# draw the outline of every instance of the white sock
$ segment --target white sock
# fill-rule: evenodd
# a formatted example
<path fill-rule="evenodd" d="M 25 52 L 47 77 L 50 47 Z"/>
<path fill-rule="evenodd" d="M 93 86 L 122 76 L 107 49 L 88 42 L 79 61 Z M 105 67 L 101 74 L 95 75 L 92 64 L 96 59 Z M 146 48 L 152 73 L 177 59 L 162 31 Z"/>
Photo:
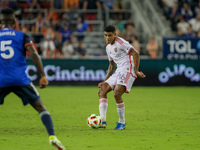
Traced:
<path fill-rule="evenodd" d="M 119 123 L 125 124 L 125 107 L 124 102 L 122 103 L 118 103 L 117 106 L 117 110 L 119 118 Z"/>
<path fill-rule="evenodd" d="M 106 115 L 108 104 L 108 100 L 105 98 L 101 98 L 99 101 L 99 108 L 100 116 L 102 120 L 103 121 L 101 122 L 106 121 Z"/>

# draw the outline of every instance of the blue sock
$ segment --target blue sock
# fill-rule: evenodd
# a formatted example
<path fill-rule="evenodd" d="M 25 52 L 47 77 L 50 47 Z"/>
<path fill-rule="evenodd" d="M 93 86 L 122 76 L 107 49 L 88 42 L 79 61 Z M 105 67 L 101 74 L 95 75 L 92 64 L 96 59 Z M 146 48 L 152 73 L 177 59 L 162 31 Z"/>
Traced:
<path fill-rule="evenodd" d="M 49 135 L 55 135 L 54 132 L 53 123 L 49 112 L 46 110 L 47 111 L 43 111 L 40 113 L 40 117 L 42 121 L 46 128 Z"/>

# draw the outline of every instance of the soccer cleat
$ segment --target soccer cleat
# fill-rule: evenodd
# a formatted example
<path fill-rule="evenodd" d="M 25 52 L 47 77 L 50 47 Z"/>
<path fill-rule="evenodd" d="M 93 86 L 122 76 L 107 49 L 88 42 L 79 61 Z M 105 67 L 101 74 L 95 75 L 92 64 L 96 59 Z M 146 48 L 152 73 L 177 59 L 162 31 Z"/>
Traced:
<path fill-rule="evenodd" d="M 56 136 L 51 135 L 50 137 L 49 135 L 49 142 L 51 145 L 56 147 L 57 149 L 58 150 L 65 150 L 65 148 L 62 143 L 58 140 Z"/>
<path fill-rule="evenodd" d="M 106 128 L 107 124 L 107 122 L 106 121 L 102 122 L 102 123 L 99 128 Z"/>
<path fill-rule="evenodd" d="M 117 127 L 116 125 L 115 130 L 122 130 L 126 128 L 126 122 L 125 124 L 119 123 L 117 123 Z"/>

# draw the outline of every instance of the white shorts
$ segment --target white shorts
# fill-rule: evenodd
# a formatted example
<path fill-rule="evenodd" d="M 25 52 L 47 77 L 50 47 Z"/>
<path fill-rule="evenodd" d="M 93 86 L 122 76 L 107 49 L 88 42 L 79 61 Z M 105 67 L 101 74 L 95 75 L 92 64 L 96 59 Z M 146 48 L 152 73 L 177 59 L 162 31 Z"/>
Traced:
<path fill-rule="evenodd" d="M 122 85 L 126 87 L 126 93 L 129 93 L 134 82 L 136 78 L 137 77 L 133 77 L 130 73 L 131 72 L 115 72 L 113 75 L 108 78 L 105 82 L 109 84 L 111 87 L 113 91 L 114 89 L 117 84 Z"/>

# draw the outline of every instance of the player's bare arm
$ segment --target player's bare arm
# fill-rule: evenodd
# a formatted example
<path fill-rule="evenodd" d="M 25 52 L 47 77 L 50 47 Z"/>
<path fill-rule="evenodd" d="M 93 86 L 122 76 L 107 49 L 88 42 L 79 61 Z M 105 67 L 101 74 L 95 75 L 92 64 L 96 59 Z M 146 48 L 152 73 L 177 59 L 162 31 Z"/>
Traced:
<path fill-rule="evenodd" d="M 134 68 L 136 75 L 141 78 L 145 78 L 147 76 L 145 75 L 144 74 L 142 71 L 138 71 L 139 67 L 140 57 L 139 56 L 139 52 L 137 50 L 133 49 L 132 49 L 129 54 L 133 56 L 134 64 L 135 65 Z"/>
<path fill-rule="evenodd" d="M 114 61 L 111 61 L 109 65 L 108 70 L 106 77 L 104 81 L 108 79 L 114 72 L 116 68 L 116 65 Z"/>
<path fill-rule="evenodd" d="M 106 81 L 114 72 L 116 68 L 116 63 L 115 65 L 114 61 L 111 61 L 109 65 L 108 70 L 106 77 L 104 81 L 100 83 L 99 83 L 98 87 L 101 87 L 103 82 Z"/>
<path fill-rule="evenodd" d="M 42 88 L 43 88 L 47 86 L 48 85 L 48 81 L 44 72 L 43 66 L 40 58 L 37 52 L 33 46 L 32 45 L 28 45 L 27 47 L 26 45 L 26 49 L 30 52 L 32 60 L 34 64 L 37 68 L 41 75 L 41 78 L 39 84 L 41 89 Z"/>

